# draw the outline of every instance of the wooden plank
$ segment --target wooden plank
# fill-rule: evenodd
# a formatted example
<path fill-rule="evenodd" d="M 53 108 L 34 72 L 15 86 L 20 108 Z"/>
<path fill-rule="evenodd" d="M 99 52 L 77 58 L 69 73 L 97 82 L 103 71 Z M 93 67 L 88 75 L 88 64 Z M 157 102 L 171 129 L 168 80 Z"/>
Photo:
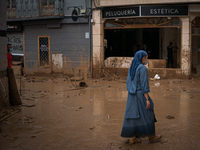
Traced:
<path fill-rule="evenodd" d="M 156 25 L 163 19 L 161 18 L 157 21 Z"/>
<path fill-rule="evenodd" d="M 171 20 L 163 23 L 157 24 L 159 26 L 169 23 L 179 20 L 180 19 L 173 19 L 175 20 Z"/>
<path fill-rule="evenodd" d="M 127 24 L 124 20 L 123 18 L 122 21 L 126 26 Z"/>
<path fill-rule="evenodd" d="M 125 27 L 125 25 L 123 25 L 116 23 L 110 22 L 108 23 L 120 26 Z"/>
<path fill-rule="evenodd" d="M 21 99 L 18 92 L 16 81 L 14 75 L 13 69 L 11 68 L 7 68 L 8 72 L 7 76 L 8 74 L 9 92 L 9 100 L 11 105 L 20 105 L 22 104 Z"/>

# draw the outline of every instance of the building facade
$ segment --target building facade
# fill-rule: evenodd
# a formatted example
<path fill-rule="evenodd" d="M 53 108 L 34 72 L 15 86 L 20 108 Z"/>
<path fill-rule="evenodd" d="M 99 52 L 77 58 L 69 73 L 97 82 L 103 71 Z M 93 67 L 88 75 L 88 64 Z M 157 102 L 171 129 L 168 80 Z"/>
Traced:
<path fill-rule="evenodd" d="M 0 17 L 1 15 L 0 24 L 0 112 L 4 107 L 9 106 L 8 86 L 7 69 L 7 60 L 6 56 L 7 52 L 7 46 L 6 29 L 6 0 L 1 0 L 0 3 Z"/>
<path fill-rule="evenodd" d="M 25 74 L 57 73 L 72 74 L 74 70 L 80 74 L 86 73 L 84 74 L 90 73 L 91 60 L 90 45 L 90 36 L 89 17 L 90 9 L 87 9 L 91 6 L 90 0 L 79 0 L 75 1 L 67 0 L 23 0 L 25 1 L 17 0 L 7 0 L 7 32 L 8 42 L 13 45 L 13 55 L 24 55 Z"/>
<path fill-rule="evenodd" d="M 163 78 L 190 78 L 192 74 L 200 74 L 200 0 L 164 0 L 166 1 L 154 0 L 149 1 L 131 0 L 118 1 L 110 0 L 96 0 L 94 4 L 95 9 L 93 13 L 93 76 L 97 77 L 106 76 L 126 76 L 133 57 L 135 52 L 140 49 L 143 49 L 147 51 L 149 55 L 148 71 L 150 77 L 154 77 L 155 74 L 159 74 Z M 170 55 L 168 47 L 171 42 L 173 49 Z"/>

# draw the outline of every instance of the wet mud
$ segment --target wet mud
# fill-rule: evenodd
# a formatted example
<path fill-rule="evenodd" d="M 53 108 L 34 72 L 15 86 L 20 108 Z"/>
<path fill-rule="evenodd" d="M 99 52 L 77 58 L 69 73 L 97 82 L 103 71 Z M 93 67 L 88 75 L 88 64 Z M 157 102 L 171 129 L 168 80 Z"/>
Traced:
<path fill-rule="evenodd" d="M 0 150 L 22 150 L 26 149 L 31 150 L 49 150 L 53 149 L 80 150 L 133 150 L 137 149 L 144 150 L 200 150 L 200 127 L 199 129 L 200 122 L 200 81 L 198 77 L 195 77 L 191 80 L 182 80 L 178 79 L 170 80 L 158 80 L 150 81 L 150 95 L 154 102 L 155 106 L 155 113 L 158 121 L 156 124 L 156 134 L 162 134 L 163 137 L 161 142 L 150 144 L 147 138 L 143 138 L 140 144 L 129 145 L 127 138 L 120 137 L 126 104 L 127 97 L 126 80 L 88 79 L 86 87 L 76 87 L 72 85 L 79 85 L 80 81 L 74 82 L 62 77 L 53 78 L 37 77 L 22 77 L 21 84 L 21 95 L 22 105 L 8 108 L 0 112 L 0 116 L 4 115 L 0 120 Z M 18 75 L 16 78 L 18 89 L 19 89 L 20 82 Z M 3 118 L 10 115 L 11 116 L 3 120 Z"/>

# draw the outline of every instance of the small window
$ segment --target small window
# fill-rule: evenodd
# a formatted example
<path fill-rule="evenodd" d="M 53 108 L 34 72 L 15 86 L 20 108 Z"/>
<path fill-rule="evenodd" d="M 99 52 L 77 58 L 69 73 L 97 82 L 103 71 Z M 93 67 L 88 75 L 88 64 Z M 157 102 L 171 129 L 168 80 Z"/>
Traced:
<path fill-rule="evenodd" d="M 49 40 L 50 42 L 50 37 L 48 36 L 42 36 L 38 37 L 38 43 L 39 49 L 38 47 L 39 55 L 39 66 L 49 66 L 50 63 L 49 58 L 49 53 L 50 49 L 49 48 L 50 44 Z"/>
<path fill-rule="evenodd" d="M 7 0 L 7 8 L 16 8 L 16 0 Z"/>

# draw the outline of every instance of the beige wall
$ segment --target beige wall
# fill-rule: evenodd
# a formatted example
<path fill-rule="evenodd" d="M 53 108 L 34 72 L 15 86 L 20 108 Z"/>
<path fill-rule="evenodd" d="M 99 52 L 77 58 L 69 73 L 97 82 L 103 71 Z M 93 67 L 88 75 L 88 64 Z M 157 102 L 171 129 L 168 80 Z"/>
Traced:
<path fill-rule="evenodd" d="M 140 5 L 145 4 L 162 4 L 166 3 L 164 4 L 180 3 L 185 3 L 200 2 L 200 0 L 100 0 L 100 6 L 112 6 L 127 5 L 135 5 L 142 4 Z"/>

